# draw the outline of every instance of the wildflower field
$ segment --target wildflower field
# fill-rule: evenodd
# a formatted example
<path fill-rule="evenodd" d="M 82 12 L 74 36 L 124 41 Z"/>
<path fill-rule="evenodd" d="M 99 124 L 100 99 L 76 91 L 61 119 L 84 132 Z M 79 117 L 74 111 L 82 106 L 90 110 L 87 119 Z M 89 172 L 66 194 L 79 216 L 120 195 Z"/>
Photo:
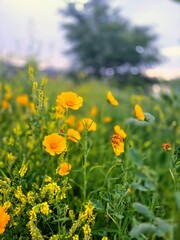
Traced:
<path fill-rule="evenodd" d="M 0 87 L 0 226 L 0 239 L 6 240 L 17 239 L 24 240 L 28 239 L 39 240 L 63 240 L 67 239 L 78 240 L 91 240 L 165 239 L 169 240 L 180 239 L 180 129 L 179 125 L 180 117 L 180 96 L 177 90 L 172 88 L 170 93 L 161 93 L 158 97 L 151 94 L 145 96 L 142 91 L 136 92 L 131 88 L 125 90 L 120 88 L 114 88 L 106 83 L 98 83 L 94 81 L 77 85 L 67 80 L 48 80 L 44 77 L 37 77 L 32 67 L 26 74 L 20 73 L 9 81 L 1 78 Z"/>

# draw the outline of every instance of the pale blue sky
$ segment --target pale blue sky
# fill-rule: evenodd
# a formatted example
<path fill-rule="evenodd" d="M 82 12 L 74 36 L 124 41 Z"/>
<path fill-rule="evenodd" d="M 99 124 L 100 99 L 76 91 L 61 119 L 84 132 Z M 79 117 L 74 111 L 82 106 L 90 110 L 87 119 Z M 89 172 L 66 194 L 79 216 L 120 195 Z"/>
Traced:
<path fill-rule="evenodd" d="M 64 37 L 63 32 L 59 27 L 60 23 L 64 20 L 61 16 L 57 14 L 57 9 L 63 7 L 64 0 L 0 0 L 0 14 L 1 18 L 0 25 L 0 58 L 9 58 L 17 63 L 22 63 L 27 55 L 35 53 L 37 58 L 41 63 L 41 66 L 51 65 L 57 67 L 64 68 L 69 65 L 69 60 L 63 53 L 68 46 L 68 44 Z M 170 0 L 111 0 L 111 5 L 120 7 L 122 15 L 130 20 L 132 24 L 141 25 L 150 25 L 159 36 L 157 43 L 157 45 L 167 60 L 163 63 L 154 68 L 147 70 L 147 74 L 161 76 L 166 78 L 180 76 L 180 30 L 179 26 L 180 20 L 180 5 Z M 81 2 L 86 0 L 73 0 L 80 3 L 76 7 L 81 7 Z"/>

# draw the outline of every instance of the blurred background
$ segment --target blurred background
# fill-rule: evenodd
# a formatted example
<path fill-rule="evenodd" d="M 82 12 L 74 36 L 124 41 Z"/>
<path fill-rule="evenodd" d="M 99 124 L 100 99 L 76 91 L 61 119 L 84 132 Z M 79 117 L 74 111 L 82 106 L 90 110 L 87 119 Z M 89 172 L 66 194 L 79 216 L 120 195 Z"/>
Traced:
<path fill-rule="evenodd" d="M 180 16 L 180 1 L 176 0 L 163 0 L 159 1 L 153 0 L 140 0 L 136 1 L 132 0 L 70 0 L 38 0 L 34 1 L 26 0 L 0 0 L 0 14 L 1 18 L 0 25 L 1 32 L 0 37 L 0 73 L 2 77 L 6 73 L 11 75 L 18 69 L 24 68 L 28 63 L 33 61 L 37 66 L 40 72 L 44 73 L 54 78 L 60 75 L 66 75 L 76 78 L 80 75 L 100 79 L 106 78 L 111 79 L 115 79 L 122 83 L 128 83 L 132 81 L 132 77 L 139 78 L 143 81 L 172 80 L 180 78 L 180 32 L 179 28 Z"/>

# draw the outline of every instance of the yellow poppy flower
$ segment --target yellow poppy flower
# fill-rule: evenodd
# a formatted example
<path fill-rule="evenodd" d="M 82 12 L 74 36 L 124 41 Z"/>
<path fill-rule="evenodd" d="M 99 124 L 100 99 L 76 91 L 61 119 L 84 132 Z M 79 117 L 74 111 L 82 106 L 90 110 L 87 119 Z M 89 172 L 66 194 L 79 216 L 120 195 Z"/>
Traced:
<path fill-rule="evenodd" d="M 72 167 L 71 164 L 69 164 L 65 162 L 64 162 L 60 164 L 59 171 L 58 170 L 59 175 L 64 176 L 69 174 L 69 170 L 70 171 Z"/>
<path fill-rule="evenodd" d="M 112 94 L 111 91 L 108 91 L 107 95 L 107 99 L 110 104 L 114 106 L 118 106 L 120 104 L 118 102 Z"/>
<path fill-rule="evenodd" d="M 59 105 L 66 109 L 71 108 L 69 109 L 78 110 L 81 106 L 82 108 L 83 102 L 83 98 L 77 95 L 76 93 L 72 92 L 64 92 L 60 94 L 57 98 L 57 105 Z"/>
<path fill-rule="evenodd" d="M 81 138 L 80 133 L 77 131 L 73 129 L 68 129 L 67 135 L 68 133 L 68 139 L 69 139 L 74 142 L 78 142 Z"/>
<path fill-rule="evenodd" d="M 66 150 L 66 140 L 65 138 L 61 136 L 56 133 L 52 133 L 51 135 L 45 136 L 44 140 L 42 144 L 45 148 L 46 146 L 46 152 L 47 152 L 52 155 L 59 154 L 63 153 L 62 152 Z"/>
<path fill-rule="evenodd" d="M 79 123 L 77 128 L 78 128 L 79 131 L 84 131 L 82 130 L 87 129 L 89 131 L 96 131 L 97 126 L 95 122 L 90 118 L 83 118 Z"/>
<path fill-rule="evenodd" d="M 111 137 L 111 141 L 113 149 L 113 150 L 116 156 L 118 156 L 122 153 L 124 152 L 124 145 L 123 138 L 116 134 L 115 134 Z"/>
<path fill-rule="evenodd" d="M 10 219 L 10 217 L 6 212 L 2 206 L 0 206 L 0 235 L 1 233 L 2 235 L 5 230 L 5 228 L 7 224 Z"/>
<path fill-rule="evenodd" d="M 92 116 L 96 116 L 98 112 L 98 108 L 95 106 L 93 106 L 90 111 L 90 115 Z"/>
<path fill-rule="evenodd" d="M 24 94 L 22 95 L 20 95 L 16 97 L 16 101 L 19 105 L 28 106 L 29 104 L 29 100 L 28 95 Z"/>
<path fill-rule="evenodd" d="M 140 105 L 136 104 L 134 110 L 135 115 L 138 119 L 143 121 L 145 118 L 143 111 Z"/>
<path fill-rule="evenodd" d="M 112 121 L 112 117 L 108 116 L 105 116 L 103 119 L 104 122 L 106 123 L 110 123 Z"/>
<path fill-rule="evenodd" d="M 114 128 L 115 133 L 122 137 L 124 140 L 127 136 L 127 135 L 123 129 L 120 129 L 122 128 L 118 125 L 115 125 Z"/>

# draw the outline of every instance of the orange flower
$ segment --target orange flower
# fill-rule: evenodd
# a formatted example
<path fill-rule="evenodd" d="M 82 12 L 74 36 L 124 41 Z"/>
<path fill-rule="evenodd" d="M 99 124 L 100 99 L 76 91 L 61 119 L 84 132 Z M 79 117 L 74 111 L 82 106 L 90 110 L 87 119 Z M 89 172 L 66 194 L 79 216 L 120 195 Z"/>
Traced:
<path fill-rule="evenodd" d="M 60 105 L 61 106 L 66 109 L 71 108 L 69 109 L 78 110 L 81 106 L 82 108 L 83 102 L 83 98 L 77 95 L 76 93 L 72 92 L 64 92 L 62 93 L 58 96 L 56 101 L 58 106 Z"/>
<path fill-rule="evenodd" d="M 20 95 L 16 97 L 16 102 L 21 105 L 26 106 L 28 106 L 29 102 L 29 100 L 28 95 L 24 94 L 22 95 Z"/>
<path fill-rule="evenodd" d="M 92 116 L 96 116 L 98 112 L 98 108 L 95 106 L 93 106 L 90 111 L 90 115 Z"/>
<path fill-rule="evenodd" d="M 127 135 L 124 131 L 125 130 L 121 129 L 122 128 L 118 125 L 115 125 L 114 128 L 115 133 L 122 137 L 124 139 L 125 139 Z"/>
<path fill-rule="evenodd" d="M 37 114 L 37 110 L 36 110 L 34 102 L 30 102 L 29 105 L 30 110 L 35 114 Z"/>
<path fill-rule="evenodd" d="M 74 126 L 75 124 L 76 117 L 73 115 L 69 115 L 67 119 L 67 124 L 71 125 L 69 126 Z"/>
<path fill-rule="evenodd" d="M 114 106 L 118 106 L 120 104 L 118 102 L 114 97 L 110 91 L 108 91 L 107 95 L 107 99 L 110 104 Z"/>
<path fill-rule="evenodd" d="M 80 133 L 77 131 L 73 129 L 68 129 L 67 135 L 68 133 L 68 139 L 69 139 L 74 142 L 78 142 L 81 138 Z"/>
<path fill-rule="evenodd" d="M 0 234 L 4 234 L 3 233 L 5 230 L 5 228 L 7 224 L 10 219 L 10 216 L 7 214 L 2 206 L 0 206 Z"/>
<path fill-rule="evenodd" d="M 7 109 L 9 106 L 9 102 L 5 100 L 3 100 L 2 103 L 2 108 Z"/>
<path fill-rule="evenodd" d="M 111 141 L 113 149 L 113 150 L 116 156 L 118 156 L 122 153 L 124 152 L 124 145 L 123 138 L 116 134 L 115 134 L 111 137 Z"/>
<path fill-rule="evenodd" d="M 66 140 L 65 138 L 61 136 L 56 133 L 52 133 L 51 135 L 45 136 L 44 140 L 42 144 L 42 145 L 46 147 L 46 152 L 50 153 L 51 155 L 60 154 L 64 151 L 66 150 Z"/>
<path fill-rule="evenodd" d="M 92 119 L 88 118 L 83 118 L 81 122 L 79 122 L 78 127 L 77 127 L 79 131 L 84 131 L 82 130 L 87 129 L 89 131 L 96 131 L 97 125 L 96 124 Z"/>
<path fill-rule="evenodd" d="M 5 95 L 5 99 L 7 100 L 11 99 L 12 95 L 10 92 L 7 92 Z"/>
<path fill-rule="evenodd" d="M 56 118 L 62 118 L 64 115 L 65 109 L 60 105 L 59 104 L 56 108 L 56 110 L 55 114 Z"/>
<path fill-rule="evenodd" d="M 105 123 L 110 123 L 112 121 L 112 117 L 108 116 L 105 116 L 103 119 Z"/>
<path fill-rule="evenodd" d="M 68 175 L 70 170 L 71 170 L 72 166 L 69 164 L 65 162 L 63 162 L 62 164 L 61 162 L 58 173 L 62 176 Z"/>
<path fill-rule="evenodd" d="M 135 115 L 138 119 L 143 121 L 145 118 L 143 111 L 140 105 L 136 104 L 134 109 Z"/>
<path fill-rule="evenodd" d="M 162 143 L 162 148 L 166 151 L 170 151 L 171 149 L 171 144 L 169 143 L 164 143 L 163 145 Z"/>

